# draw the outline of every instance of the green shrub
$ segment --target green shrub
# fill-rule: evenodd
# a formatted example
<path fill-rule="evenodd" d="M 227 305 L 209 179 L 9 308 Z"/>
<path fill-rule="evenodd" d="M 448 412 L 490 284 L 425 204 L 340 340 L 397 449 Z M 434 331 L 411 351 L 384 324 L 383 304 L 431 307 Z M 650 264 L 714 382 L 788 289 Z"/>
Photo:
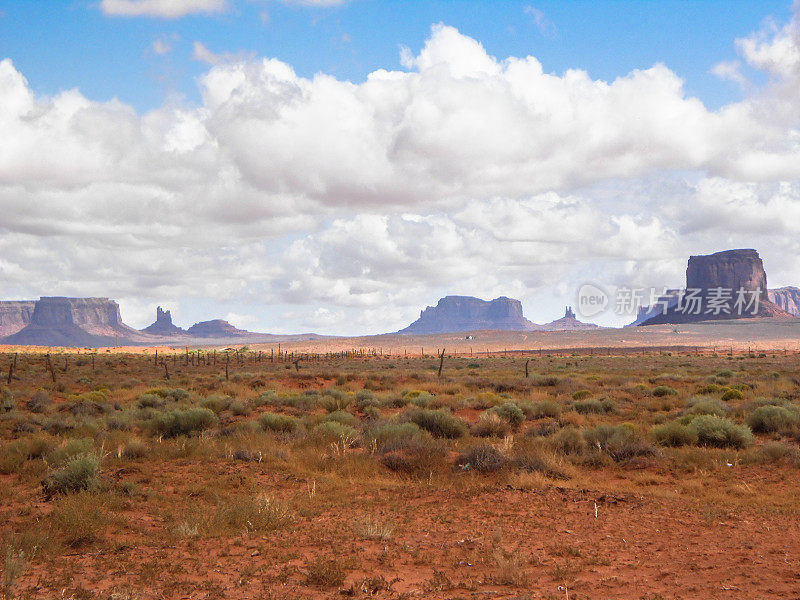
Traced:
<path fill-rule="evenodd" d="M 410 416 L 410 420 L 422 428 L 430 432 L 434 437 L 441 438 L 457 438 L 463 436 L 467 431 L 467 424 L 453 415 L 448 411 L 444 409 L 436 410 L 418 409 L 411 412 Z"/>
<path fill-rule="evenodd" d="M 456 465 L 463 470 L 474 470 L 482 474 L 490 474 L 502 470 L 507 464 L 506 458 L 497 449 L 490 445 L 484 444 L 470 449 L 466 452 L 458 457 L 456 461 Z"/>
<path fill-rule="evenodd" d="M 525 414 L 514 402 L 506 402 L 501 405 L 493 407 L 491 411 L 507 421 L 513 426 L 515 427 L 522 423 L 525 419 Z"/>
<path fill-rule="evenodd" d="M 745 425 L 741 426 L 728 419 L 712 415 L 700 415 L 693 418 L 689 426 L 697 432 L 699 445 L 718 447 L 744 448 L 752 443 L 752 433 L 749 427 Z"/>
<path fill-rule="evenodd" d="M 327 389 L 323 391 L 323 396 L 319 398 L 318 403 L 320 406 L 328 412 L 333 412 L 339 410 L 344 410 L 353 401 L 353 396 L 342 390 L 334 389 Z"/>
<path fill-rule="evenodd" d="M 482 438 L 489 437 L 504 437 L 510 432 L 510 425 L 508 421 L 503 419 L 493 410 L 489 410 L 480 414 L 475 424 L 472 425 L 471 432 L 473 436 Z"/>
<path fill-rule="evenodd" d="M 195 407 L 184 410 L 173 410 L 158 414 L 151 419 L 149 427 L 154 434 L 166 437 L 176 437 L 182 435 L 188 435 L 208 429 L 217 423 L 217 419 L 214 413 L 207 408 L 199 408 Z"/>
<path fill-rule="evenodd" d="M 430 393 L 419 390 L 414 390 L 404 394 L 403 397 L 405 401 L 417 407 L 424 408 L 428 407 L 434 399 L 434 396 Z"/>
<path fill-rule="evenodd" d="M 689 407 L 686 412 L 689 414 L 698 415 L 713 415 L 723 417 L 728 414 L 729 408 L 722 401 L 715 398 L 694 398 L 689 401 Z"/>
<path fill-rule="evenodd" d="M 64 494 L 95 489 L 99 481 L 99 474 L 100 458 L 94 454 L 87 453 L 70 458 L 63 467 L 57 469 L 44 478 L 41 483 L 45 497 L 49 499 L 58 494 Z"/>
<path fill-rule="evenodd" d="M 383 465 L 393 471 L 404 474 L 419 477 L 430 477 L 434 472 L 443 471 L 447 466 L 448 449 L 445 443 L 427 436 L 417 436 L 412 438 L 402 438 L 386 443 L 382 449 L 383 454 L 380 460 Z"/>
<path fill-rule="evenodd" d="M 761 433 L 782 432 L 787 432 L 794 428 L 798 423 L 800 416 L 797 412 L 788 409 L 782 406 L 769 405 L 765 405 L 757 408 L 748 416 L 747 423 L 753 431 Z"/>
<path fill-rule="evenodd" d="M 591 391 L 587 390 L 583 389 L 585 390 L 579 390 L 573 393 L 572 396 L 573 400 L 583 400 L 590 397 L 591 395 Z"/>
<path fill-rule="evenodd" d="M 526 412 L 527 417 L 531 419 L 550 418 L 556 419 L 560 416 L 561 408 L 557 402 L 549 400 L 544 400 L 532 403 L 530 410 Z"/>
<path fill-rule="evenodd" d="M 633 427 L 626 425 L 614 425 L 602 424 L 585 432 L 584 437 L 589 447 L 595 447 L 609 455 L 617 462 L 622 461 L 638 456 L 648 456 L 653 454 L 654 450 L 648 443 L 637 436 Z"/>
<path fill-rule="evenodd" d="M 354 415 L 343 410 L 338 410 L 330 413 L 321 419 L 322 422 L 335 422 L 352 427 L 353 428 L 357 427 L 360 423 L 359 419 Z"/>
<path fill-rule="evenodd" d="M 587 443 L 580 431 L 573 427 L 568 427 L 560 430 L 550 438 L 550 442 L 554 450 L 563 454 L 580 455 L 587 451 Z"/>
<path fill-rule="evenodd" d="M 616 411 L 616 406 L 613 401 L 606 399 L 589 398 L 584 400 L 577 401 L 573 403 L 573 407 L 576 412 L 583 414 L 599 414 L 612 413 Z"/>
<path fill-rule="evenodd" d="M 559 381 L 558 377 L 552 376 L 540 376 L 533 376 L 530 381 L 532 385 L 542 387 L 554 387 L 558 385 Z"/>
<path fill-rule="evenodd" d="M 300 424 L 299 420 L 292 416 L 269 412 L 261 414 L 257 419 L 263 430 L 284 433 L 293 433 L 299 428 Z"/>
<path fill-rule="evenodd" d="M 722 390 L 720 386 L 716 384 L 710 384 L 699 387 L 696 394 L 705 395 L 710 395 L 718 392 Z"/>
<path fill-rule="evenodd" d="M 734 374 L 732 370 L 726 369 L 717 373 L 717 377 L 726 378 L 734 377 L 733 376 Z"/>
<path fill-rule="evenodd" d="M 676 447 L 697 444 L 698 436 L 697 431 L 691 427 L 675 421 L 663 424 L 653 427 L 651 434 L 655 442 L 662 446 Z"/>
<path fill-rule="evenodd" d="M 329 441 L 334 441 L 345 440 L 349 442 L 349 445 L 354 445 L 358 438 L 358 433 L 356 429 L 350 426 L 334 421 L 326 421 L 320 423 L 312 429 L 313 436 Z"/>
<path fill-rule="evenodd" d="M 744 395 L 739 389 L 730 389 L 726 390 L 722 396 L 722 400 L 725 401 L 739 400 L 743 399 Z"/>
<path fill-rule="evenodd" d="M 219 414 L 230 407 L 232 400 L 228 396 L 213 395 L 202 399 L 200 402 L 201 407 L 209 410 L 216 414 Z"/>
<path fill-rule="evenodd" d="M 139 396 L 134 404 L 138 408 L 151 408 L 160 409 L 164 407 L 166 403 L 163 397 L 159 395 L 151 393 L 146 393 Z"/>
<path fill-rule="evenodd" d="M 430 435 L 414 423 L 409 422 L 399 423 L 387 422 L 376 424 L 367 430 L 364 435 L 364 439 L 370 441 L 374 440 L 377 450 L 382 452 L 387 444 L 391 444 L 396 443 L 401 440 L 409 440 Z"/>
<path fill-rule="evenodd" d="M 666 386 L 661 385 L 654 388 L 652 394 L 656 397 L 661 397 L 668 396 L 677 395 L 677 391 L 672 387 Z"/>

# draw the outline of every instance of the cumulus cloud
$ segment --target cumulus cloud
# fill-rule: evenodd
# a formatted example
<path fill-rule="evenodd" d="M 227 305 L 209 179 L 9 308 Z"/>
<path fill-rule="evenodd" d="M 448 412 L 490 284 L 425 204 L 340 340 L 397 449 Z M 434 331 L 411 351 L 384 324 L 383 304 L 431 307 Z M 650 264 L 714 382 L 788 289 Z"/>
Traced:
<path fill-rule="evenodd" d="M 153 17 L 169 19 L 180 18 L 190 14 L 212 14 L 226 11 L 228 7 L 228 0 L 101 0 L 100 7 L 104 14 L 111 16 L 134 17 Z"/>
<path fill-rule="evenodd" d="M 351 333 L 397 329 L 444 293 L 521 297 L 531 317 L 549 321 L 583 281 L 599 279 L 611 285 L 680 285 L 687 255 L 739 246 L 761 248 L 773 283 L 800 283 L 794 259 L 799 238 L 800 108 L 792 63 L 795 21 L 738 46 L 747 65 L 770 73 L 770 84 L 714 112 L 684 92 L 682 78 L 661 63 L 608 82 L 592 79 L 581 69 L 552 74 L 534 57 L 493 58 L 479 42 L 445 25 L 435 25 L 422 49 L 403 53 L 404 71 L 376 70 L 359 84 L 320 74 L 306 79 L 278 59 L 214 53 L 197 41 L 194 55 L 211 66 L 200 78 L 201 105 L 168 105 L 141 115 L 121 101 L 94 102 L 75 89 L 40 98 L 9 59 L 0 61 L 0 212 L 0 272 L 7 294 L 20 297 L 42 294 L 105 295 L 120 298 L 138 314 L 163 299 L 180 298 L 187 323 L 223 314 L 259 316 L 248 328 Z"/>

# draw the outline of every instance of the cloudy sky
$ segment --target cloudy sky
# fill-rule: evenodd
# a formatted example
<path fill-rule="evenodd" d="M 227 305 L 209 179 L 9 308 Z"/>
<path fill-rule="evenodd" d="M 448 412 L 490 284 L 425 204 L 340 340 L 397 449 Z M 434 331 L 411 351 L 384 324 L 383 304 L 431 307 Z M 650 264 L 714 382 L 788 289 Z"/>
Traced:
<path fill-rule="evenodd" d="M 5 300 L 52 295 L 107 296 L 119 299 L 126 322 L 141 327 L 153 322 L 156 304 L 170 308 L 180 326 L 219 316 L 248 329 L 273 332 L 376 333 L 399 329 L 445 294 L 519 297 L 529 318 L 540 323 L 561 316 L 583 282 L 612 286 L 680 286 L 688 256 L 737 247 L 756 247 L 764 259 L 771 287 L 800 283 L 800 7 L 786 2 L 411 2 L 372 0 L 9 0 L 0 2 L 0 283 Z M 619 323 L 612 314 L 598 322 Z"/>

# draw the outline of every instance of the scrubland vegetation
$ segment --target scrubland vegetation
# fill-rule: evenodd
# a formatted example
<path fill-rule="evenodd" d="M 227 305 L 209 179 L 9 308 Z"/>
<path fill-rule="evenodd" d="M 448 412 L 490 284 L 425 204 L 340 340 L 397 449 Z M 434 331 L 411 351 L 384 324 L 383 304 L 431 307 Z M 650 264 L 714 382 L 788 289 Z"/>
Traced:
<path fill-rule="evenodd" d="M 659 353 L 639 356 L 539 356 L 531 359 L 527 378 L 520 357 L 446 358 L 441 378 L 435 359 L 377 357 L 290 364 L 245 359 L 228 373 L 213 364 L 173 366 L 170 380 L 148 356 L 110 355 L 71 355 L 53 377 L 38 355 L 22 355 L 9 384 L 0 387 L 0 512 L 4 595 L 23 598 L 216 598 L 417 597 L 470 598 L 487 592 L 500 597 L 590 598 L 710 597 L 685 568 L 689 542 L 721 581 L 734 576 L 753 555 L 797 556 L 798 478 L 800 474 L 800 385 L 796 356 L 756 354 L 728 356 Z M 796 581 L 796 557 L 771 574 L 776 587 Z M 739 542 L 740 561 L 720 568 L 721 547 Z M 760 521 L 782 529 L 783 539 L 761 540 Z M 643 565 L 641 553 L 653 543 L 666 554 Z"/>

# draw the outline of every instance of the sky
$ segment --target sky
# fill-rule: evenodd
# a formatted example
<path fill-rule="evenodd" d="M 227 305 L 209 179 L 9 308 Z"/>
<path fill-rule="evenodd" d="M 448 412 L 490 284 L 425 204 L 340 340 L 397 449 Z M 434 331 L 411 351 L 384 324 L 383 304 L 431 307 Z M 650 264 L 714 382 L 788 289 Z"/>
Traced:
<path fill-rule="evenodd" d="M 800 284 L 800 6 L 785 2 L 526 2 L 331 0 L 0 0 L 0 283 L 5 300 L 51 295 L 104 296 L 119 300 L 125 321 L 140 328 L 154 321 L 157 304 L 169 309 L 179 326 L 217 317 L 257 332 L 355 334 L 397 331 L 446 294 L 520 298 L 527 317 L 540 323 L 559 318 L 581 286 L 661 288 L 682 286 L 688 256 L 741 247 L 759 249 L 771 287 Z M 600 324 L 620 325 L 630 318 L 609 313 L 595 317 Z"/>

